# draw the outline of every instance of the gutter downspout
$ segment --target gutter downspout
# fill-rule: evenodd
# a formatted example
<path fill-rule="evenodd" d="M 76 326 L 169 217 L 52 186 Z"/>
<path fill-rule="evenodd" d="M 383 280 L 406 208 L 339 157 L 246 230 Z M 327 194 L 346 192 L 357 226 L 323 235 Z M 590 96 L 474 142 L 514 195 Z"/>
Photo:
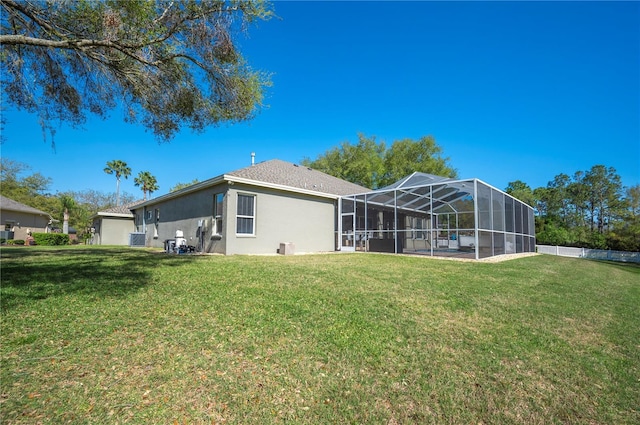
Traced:
<path fill-rule="evenodd" d="M 337 239 L 336 250 L 338 251 L 342 251 L 342 201 L 343 197 L 339 197 L 337 201 L 337 218 L 336 216 L 337 224 Z"/>
<path fill-rule="evenodd" d="M 143 209 L 142 214 L 143 212 L 142 222 L 142 226 L 143 226 L 142 230 L 145 235 L 145 246 L 146 244 L 147 239 L 146 234 L 146 219 L 147 213 L 147 209 L 146 205 Z"/>

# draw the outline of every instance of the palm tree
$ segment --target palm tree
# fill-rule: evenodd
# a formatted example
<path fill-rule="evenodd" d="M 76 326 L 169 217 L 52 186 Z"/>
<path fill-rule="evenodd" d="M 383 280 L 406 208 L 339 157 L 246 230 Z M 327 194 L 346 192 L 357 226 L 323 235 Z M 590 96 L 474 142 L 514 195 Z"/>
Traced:
<path fill-rule="evenodd" d="M 134 180 L 135 186 L 141 186 L 144 196 L 144 200 L 148 199 L 147 198 L 147 192 L 151 193 L 159 189 L 156 178 L 147 171 L 141 171 L 138 175 Z"/>
<path fill-rule="evenodd" d="M 69 220 L 70 210 L 74 209 L 76 205 L 74 198 L 68 194 L 64 193 L 59 196 L 60 204 L 63 211 L 63 233 L 68 235 L 69 231 Z"/>
<path fill-rule="evenodd" d="M 123 176 L 126 180 L 131 173 L 131 168 L 127 166 L 126 162 L 119 160 L 113 160 L 106 163 L 107 166 L 104 170 L 105 173 L 110 174 L 115 174 L 117 181 L 116 202 L 116 206 L 120 206 L 120 198 L 119 194 L 120 190 L 120 177 Z"/>

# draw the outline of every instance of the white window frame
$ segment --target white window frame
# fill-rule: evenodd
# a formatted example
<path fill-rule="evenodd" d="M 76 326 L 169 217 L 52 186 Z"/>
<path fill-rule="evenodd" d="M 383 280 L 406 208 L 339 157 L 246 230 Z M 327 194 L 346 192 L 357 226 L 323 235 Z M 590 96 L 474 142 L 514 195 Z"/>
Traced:
<path fill-rule="evenodd" d="M 257 198 L 256 194 L 244 193 L 238 193 L 236 201 L 236 236 L 241 237 L 254 237 L 256 233 L 256 220 Z M 248 197 L 253 199 L 253 215 L 244 215 L 238 214 L 238 204 L 241 198 L 242 197 Z M 238 230 L 238 219 L 252 219 L 252 224 L 251 233 L 240 233 Z"/>
<path fill-rule="evenodd" d="M 426 219 L 421 217 L 414 217 L 414 230 L 415 234 L 414 235 L 414 239 L 419 240 L 423 240 L 425 239 L 426 229 Z"/>
<path fill-rule="evenodd" d="M 213 229 L 212 233 L 215 235 L 222 235 L 222 231 L 224 214 L 224 204 L 225 192 L 220 192 L 213 195 Z M 221 197 L 220 210 L 218 212 L 218 197 Z"/>

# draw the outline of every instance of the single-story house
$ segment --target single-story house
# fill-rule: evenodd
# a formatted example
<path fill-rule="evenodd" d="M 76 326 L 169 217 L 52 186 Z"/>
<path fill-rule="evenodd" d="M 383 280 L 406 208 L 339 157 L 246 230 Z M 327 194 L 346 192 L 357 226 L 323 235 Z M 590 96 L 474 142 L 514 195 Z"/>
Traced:
<path fill-rule="evenodd" d="M 306 167 L 275 159 L 243 168 L 141 203 L 132 208 L 135 218 L 136 231 L 144 233 L 147 246 L 165 248 L 168 241 L 174 239 L 178 231 L 183 234 L 187 244 L 194 247 L 199 252 L 230 254 L 262 254 L 277 253 L 284 242 L 296 252 L 327 252 L 336 250 L 337 209 L 340 196 L 369 190 L 363 187 Z"/>
<path fill-rule="evenodd" d="M 95 245 L 129 245 L 131 233 L 136 231 L 134 219 L 134 215 L 131 209 L 144 201 L 139 200 L 125 205 L 113 207 L 97 213 L 91 217 L 92 223 L 90 244 Z"/>
<path fill-rule="evenodd" d="M 7 239 L 26 240 L 30 233 L 46 233 L 51 232 L 54 221 L 50 214 L 45 212 L 0 195 L 0 226 L 1 238 Z"/>
<path fill-rule="evenodd" d="M 374 191 L 306 167 L 275 159 L 243 168 L 141 203 L 132 208 L 135 219 L 135 231 L 144 237 L 146 246 L 168 249 L 178 237 L 199 252 L 230 254 L 306 253 L 315 252 L 352 251 L 406 253 L 436 256 L 452 256 L 477 259 L 497 255 L 535 251 L 535 231 L 533 208 L 478 179 L 451 179 L 423 173 L 414 173 L 389 186 Z"/>

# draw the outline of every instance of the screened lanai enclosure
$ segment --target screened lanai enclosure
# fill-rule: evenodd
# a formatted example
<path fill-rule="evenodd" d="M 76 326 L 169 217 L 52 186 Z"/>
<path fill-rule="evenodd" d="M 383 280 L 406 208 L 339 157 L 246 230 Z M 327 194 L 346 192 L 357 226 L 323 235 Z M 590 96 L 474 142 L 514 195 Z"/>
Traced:
<path fill-rule="evenodd" d="M 385 252 L 480 259 L 498 255 L 535 251 L 535 230 L 533 209 L 517 199 L 477 179 L 457 180 L 421 173 L 415 173 L 390 186 L 363 194 L 344 196 L 340 199 L 337 224 L 338 249 L 345 251 Z"/>

